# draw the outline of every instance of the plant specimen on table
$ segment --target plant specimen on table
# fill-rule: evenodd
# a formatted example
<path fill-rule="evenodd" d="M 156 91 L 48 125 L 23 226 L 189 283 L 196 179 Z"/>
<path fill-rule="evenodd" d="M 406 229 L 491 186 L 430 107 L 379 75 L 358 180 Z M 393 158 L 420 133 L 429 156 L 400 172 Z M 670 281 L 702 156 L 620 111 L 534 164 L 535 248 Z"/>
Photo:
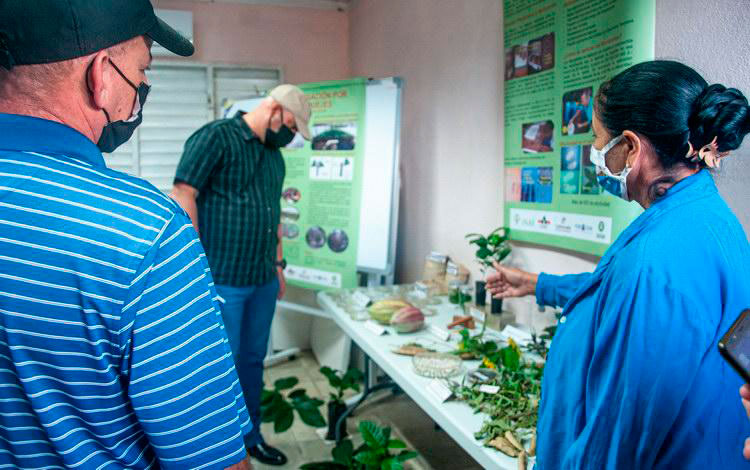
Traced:
<path fill-rule="evenodd" d="M 476 304 L 482 307 L 486 302 L 486 281 L 484 280 L 487 268 L 492 268 L 494 262 L 501 263 L 511 252 L 512 248 L 509 242 L 509 236 L 510 230 L 506 228 L 497 228 L 487 235 L 472 233 L 465 235 L 471 245 L 475 245 L 477 249 L 475 253 L 475 257 L 480 266 L 480 270 L 482 274 L 482 280 L 477 280 L 475 284 Z M 497 313 L 502 310 L 501 304 Z"/>
<path fill-rule="evenodd" d="M 454 386 L 453 391 L 458 399 L 464 401 L 477 412 L 483 412 L 489 416 L 481 428 L 474 437 L 486 445 L 497 449 L 513 457 L 525 458 L 526 455 L 534 455 L 536 438 L 535 433 L 541 389 L 541 381 L 543 373 L 543 365 L 524 358 L 521 350 L 511 338 L 507 347 L 500 348 L 487 345 L 479 335 L 472 337 L 467 330 L 461 337 L 465 349 L 473 351 L 477 355 L 483 355 L 483 366 L 496 369 L 498 376 L 487 383 L 479 384 L 469 384 L 465 382 Z M 544 334 L 550 338 L 539 339 L 530 346 L 525 346 L 525 350 L 532 351 L 542 357 L 546 357 L 549 342 L 554 334 L 554 329 L 548 328 Z M 528 449 L 521 444 L 527 439 L 531 443 Z"/>
<path fill-rule="evenodd" d="M 501 227 L 494 230 L 487 235 L 472 233 L 465 235 L 469 242 L 477 247 L 475 254 L 476 260 L 480 265 L 480 269 L 483 275 L 486 273 L 486 269 L 492 267 L 494 262 L 501 262 L 511 253 L 512 248 L 509 242 L 510 229 Z"/>
<path fill-rule="evenodd" d="M 546 327 L 543 334 L 539 335 L 532 332 L 532 339 L 523 349 L 527 352 L 534 353 L 546 360 L 546 358 L 551 340 L 556 330 L 556 326 L 553 326 Z"/>

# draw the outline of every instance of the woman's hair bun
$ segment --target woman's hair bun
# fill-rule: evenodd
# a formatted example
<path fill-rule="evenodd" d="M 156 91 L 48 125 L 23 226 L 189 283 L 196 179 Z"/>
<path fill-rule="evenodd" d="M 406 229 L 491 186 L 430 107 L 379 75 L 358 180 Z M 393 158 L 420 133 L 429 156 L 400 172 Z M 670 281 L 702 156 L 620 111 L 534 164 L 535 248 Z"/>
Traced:
<path fill-rule="evenodd" d="M 699 148 L 709 143 L 716 137 L 719 151 L 728 151 L 738 149 L 745 135 L 750 133 L 750 109 L 747 98 L 738 90 L 734 88 L 727 88 L 720 84 L 714 84 L 706 87 L 696 99 L 688 123 L 690 134 L 689 139 L 694 148 Z"/>

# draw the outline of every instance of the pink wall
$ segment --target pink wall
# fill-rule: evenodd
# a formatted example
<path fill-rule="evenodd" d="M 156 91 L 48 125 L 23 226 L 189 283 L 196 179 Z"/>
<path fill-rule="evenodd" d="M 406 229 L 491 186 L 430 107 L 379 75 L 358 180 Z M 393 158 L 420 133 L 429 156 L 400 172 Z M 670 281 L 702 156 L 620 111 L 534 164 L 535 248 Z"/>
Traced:
<path fill-rule="evenodd" d="M 180 0 L 160 0 L 157 7 L 162 9 L 188 10 L 193 12 L 196 53 L 190 60 L 202 62 L 275 67 L 283 71 L 285 81 L 295 83 L 349 78 L 350 74 L 349 59 L 349 23 L 347 13 L 331 10 L 321 10 L 309 8 L 281 7 L 227 3 L 209 3 Z"/>
<path fill-rule="evenodd" d="M 476 270 L 472 250 L 464 238 L 465 233 L 488 232 L 500 225 L 502 173 L 501 146 L 502 103 L 501 84 L 501 2 L 497 0 L 360 0 L 354 3 L 350 12 L 352 73 L 359 76 L 385 77 L 395 75 L 405 78 L 401 143 L 401 175 L 402 181 L 397 262 L 397 282 L 412 282 L 420 278 L 425 257 L 432 249 L 447 253 Z"/>

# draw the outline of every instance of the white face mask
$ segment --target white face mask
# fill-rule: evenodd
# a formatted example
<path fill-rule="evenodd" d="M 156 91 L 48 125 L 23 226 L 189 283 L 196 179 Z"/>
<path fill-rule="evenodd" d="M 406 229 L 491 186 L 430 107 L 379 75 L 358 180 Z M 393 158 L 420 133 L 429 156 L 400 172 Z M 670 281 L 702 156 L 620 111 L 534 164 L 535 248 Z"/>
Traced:
<path fill-rule="evenodd" d="M 627 164 L 623 170 L 617 175 L 613 174 L 606 165 L 606 154 L 623 139 L 623 134 L 609 141 L 601 150 L 597 150 L 593 145 L 591 146 L 590 159 L 592 163 L 596 166 L 597 176 L 599 184 L 608 192 L 627 201 L 630 200 L 628 195 L 627 186 L 627 177 L 631 169 Z"/>

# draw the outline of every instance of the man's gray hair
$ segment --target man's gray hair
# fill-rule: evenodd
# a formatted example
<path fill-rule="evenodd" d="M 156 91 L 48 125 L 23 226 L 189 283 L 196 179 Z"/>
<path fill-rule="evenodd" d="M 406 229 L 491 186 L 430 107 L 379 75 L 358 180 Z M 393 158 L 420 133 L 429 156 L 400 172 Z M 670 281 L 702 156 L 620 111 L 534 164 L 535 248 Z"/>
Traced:
<path fill-rule="evenodd" d="M 90 56 L 86 56 L 52 63 L 16 66 L 11 70 L 0 67 L 0 100 L 11 98 L 10 93 L 15 93 L 19 91 L 28 96 L 39 97 L 56 88 L 66 81 L 70 76 L 84 61 L 91 60 Z M 115 57 L 121 56 L 126 53 L 128 41 L 107 48 L 110 56 Z"/>

